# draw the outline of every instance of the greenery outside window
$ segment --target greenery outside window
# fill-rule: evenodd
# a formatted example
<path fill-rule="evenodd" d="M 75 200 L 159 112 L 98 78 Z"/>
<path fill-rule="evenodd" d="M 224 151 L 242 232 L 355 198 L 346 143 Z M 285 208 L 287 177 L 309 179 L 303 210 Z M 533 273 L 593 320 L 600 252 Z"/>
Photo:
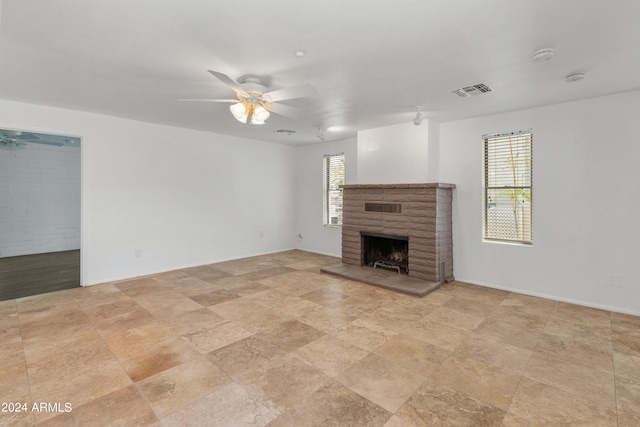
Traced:
<path fill-rule="evenodd" d="M 500 241 L 531 245 L 532 239 L 532 131 L 530 130 L 483 136 L 484 145 L 483 158 L 483 239 L 489 241 Z"/>
<path fill-rule="evenodd" d="M 323 156 L 323 176 L 324 186 L 323 197 L 324 225 L 329 226 L 342 226 L 343 198 L 343 191 L 341 186 L 345 184 L 345 172 L 344 153 L 329 155 Z"/>

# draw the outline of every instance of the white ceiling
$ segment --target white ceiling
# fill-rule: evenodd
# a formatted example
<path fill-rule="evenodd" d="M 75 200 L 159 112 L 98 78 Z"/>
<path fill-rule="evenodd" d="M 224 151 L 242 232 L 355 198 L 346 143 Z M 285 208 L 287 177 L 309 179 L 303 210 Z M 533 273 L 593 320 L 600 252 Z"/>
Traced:
<path fill-rule="evenodd" d="M 615 93 L 640 88 L 640 0 L 150 0 L 3 0 L 0 18 L 0 98 L 112 115 L 293 145 L 318 142 L 319 128 L 326 141 L 352 136 L 359 130 L 411 122 L 416 105 L 424 105 L 424 115 L 440 122 Z M 309 83 L 319 91 L 317 97 L 286 102 L 305 110 L 296 121 L 273 114 L 264 126 L 242 125 L 231 116 L 227 104 L 177 102 L 178 98 L 230 98 L 234 93 L 207 72 L 208 68 L 237 79 L 247 75 L 259 75 L 271 90 Z M 449 91 L 482 82 L 494 91 L 473 98 L 460 98 Z M 540 63 L 531 61 L 533 51 L 552 46 L 556 54 L 552 60 Z M 565 75 L 583 71 L 587 77 L 581 82 L 565 83 Z M 291 137 L 274 132 L 279 128 L 297 131 Z M 292 53 L 299 48 L 308 51 L 307 57 L 297 58 Z M 328 127 L 342 127 L 341 131 L 328 131 Z"/>

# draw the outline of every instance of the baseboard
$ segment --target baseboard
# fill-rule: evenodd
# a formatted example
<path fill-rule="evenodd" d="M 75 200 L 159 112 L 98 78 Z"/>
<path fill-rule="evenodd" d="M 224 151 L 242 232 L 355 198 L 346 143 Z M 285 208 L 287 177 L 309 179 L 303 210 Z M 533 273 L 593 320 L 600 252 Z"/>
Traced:
<path fill-rule="evenodd" d="M 566 298 L 548 294 L 501 286 L 463 278 L 456 278 L 456 281 L 463 282 L 480 286 L 507 291 L 521 294 L 531 296 L 562 302 L 598 309 L 625 314 L 640 316 L 640 312 L 603 304 L 596 304 L 586 301 L 579 300 L 571 298 Z"/>

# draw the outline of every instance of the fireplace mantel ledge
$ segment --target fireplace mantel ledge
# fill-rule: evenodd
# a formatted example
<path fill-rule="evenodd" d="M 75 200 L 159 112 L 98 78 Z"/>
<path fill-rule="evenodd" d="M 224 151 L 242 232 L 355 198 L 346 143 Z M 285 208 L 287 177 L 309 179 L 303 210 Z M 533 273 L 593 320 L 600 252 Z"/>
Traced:
<path fill-rule="evenodd" d="M 454 188 L 457 186 L 455 184 L 445 183 L 414 183 L 412 184 L 351 184 L 343 185 L 342 188 L 347 189 L 409 189 L 432 188 Z"/>

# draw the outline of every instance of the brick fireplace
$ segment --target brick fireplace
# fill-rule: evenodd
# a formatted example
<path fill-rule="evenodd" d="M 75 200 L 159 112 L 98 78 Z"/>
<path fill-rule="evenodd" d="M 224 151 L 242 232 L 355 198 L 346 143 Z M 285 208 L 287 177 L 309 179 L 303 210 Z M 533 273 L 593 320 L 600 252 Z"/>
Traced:
<path fill-rule="evenodd" d="M 365 270 L 364 274 L 371 276 L 375 261 L 375 253 L 380 258 L 375 270 L 376 280 L 361 280 L 377 286 L 392 288 L 402 280 L 391 276 L 393 271 L 410 279 L 400 287 L 408 289 L 422 282 L 430 283 L 431 290 L 443 283 L 453 280 L 452 229 L 452 192 L 456 185 L 440 183 L 417 184 L 344 185 L 342 240 L 342 264 L 322 271 L 335 274 L 349 270 L 354 272 L 353 267 Z M 406 251 L 404 258 L 402 253 L 404 246 Z M 387 272 L 379 272 L 379 266 Z M 381 246 L 371 249 L 372 244 Z M 370 243 L 373 237 L 376 243 Z"/>

